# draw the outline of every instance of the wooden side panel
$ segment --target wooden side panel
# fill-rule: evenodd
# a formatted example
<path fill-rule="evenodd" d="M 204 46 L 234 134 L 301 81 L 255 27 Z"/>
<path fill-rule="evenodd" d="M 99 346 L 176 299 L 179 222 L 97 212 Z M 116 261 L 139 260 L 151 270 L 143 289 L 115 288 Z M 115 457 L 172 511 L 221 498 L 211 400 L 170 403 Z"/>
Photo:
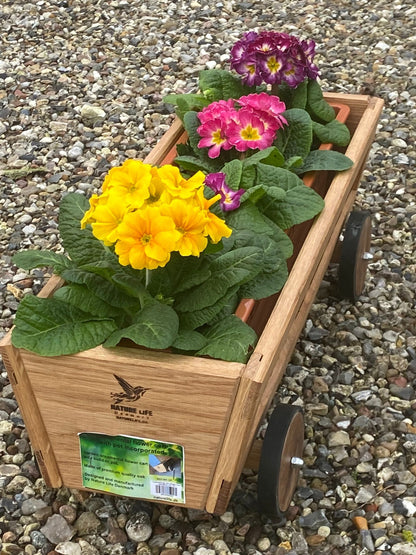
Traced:
<path fill-rule="evenodd" d="M 343 223 L 351 208 L 355 198 L 355 194 L 383 105 L 382 100 L 363 97 L 368 100 L 346 153 L 355 163 L 351 169 L 336 175 L 325 197 L 325 207 L 321 214 L 315 221 L 305 240 L 287 281 L 281 292 L 256 348 L 263 356 L 262 363 L 258 368 L 259 372 L 255 379 L 267 385 L 267 390 L 270 396 L 281 379 L 288 359 L 296 343 L 298 335 L 305 321 L 309 308 L 313 301 L 329 262 Z M 261 414 L 267 407 L 263 399 L 267 399 L 267 394 L 261 397 L 262 401 L 259 405 L 257 415 Z M 356 103 L 351 101 L 351 112 L 354 118 Z M 349 95 L 345 95 L 344 102 L 350 103 Z"/>
<path fill-rule="evenodd" d="M 76 355 L 47 359 L 22 350 L 22 358 L 29 371 L 31 385 L 47 434 L 53 447 L 63 483 L 68 487 L 81 488 L 82 484 L 78 432 L 94 432 L 112 435 L 127 435 L 180 444 L 185 448 L 185 483 L 186 505 L 196 508 L 204 508 L 208 490 L 232 407 L 241 372 L 245 365 L 159 353 L 152 353 L 135 349 L 116 348 L 112 350 L 97 348 Z M 116 406 L 114 396 L 124 392 L 114 375 L 121 377 L 134 387 L 142 387 L 148 389 L 142 397 L 133 402 L 123 401 Z M 118 409 L 119 405 L 127 408 L 126 413 Z"/>
<path fill-rule="evenodd" d="M 263 306 L 270 315 L 254 352 L 246 368 L 240 387 L 247 387 L 244 379 L 251 379 L 253 388 L 257 383 L 256 395 L 258 400 L 248 422 L 238 416 L 240 395 L 239 391 L 228 429 L 208 500 L 207 510 L 213 510 L 215 498 L 219 496 L 221 491 L 221 484 L 225 481 L 231 491 L 238 480 L 256 433 L 260 421 L 266 411 L 279 384 L 296 343 L 327 267 L 344 221 L 354 202 L 355 194 L 383 105 L 381 100 L 363 96 L 339 95 L 328 95 L 335 99 L 351 106 L 353 136 L 346 153 L 354 162 L 354 166 L 349 170 L 338 174 L 332 181 L 325 198 L 325 208 L 313 224 L 303 243 L 298 248 L 299 254 L 294 262 L 285 286 L 277 297 L 263 301 Z M 223 463 L 235 456 L 237 457 L 234 467 L 226 468 Z M 257 364 L 250 364 L 254 358 Z"/>

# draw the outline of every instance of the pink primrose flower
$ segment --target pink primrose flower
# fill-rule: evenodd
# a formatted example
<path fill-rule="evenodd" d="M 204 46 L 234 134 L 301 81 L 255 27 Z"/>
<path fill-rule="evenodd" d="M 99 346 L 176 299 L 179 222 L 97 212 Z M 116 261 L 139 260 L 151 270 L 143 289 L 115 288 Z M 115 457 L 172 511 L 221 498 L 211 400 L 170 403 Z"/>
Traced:
<path fill-rule="evenodd" d="M 211 158 L 216 158 L 220 155 L 221 149 L 228 150 L 233 146 L 229 142 L 226 132 L 227 128 L 227 122 L 218 118 L 208 121 L 197 128 L 198 134 L 202 137 L 198 144 L 198 148 L 209 147 L 208 156 Z"/>
<path fill-rule="evenodd" d="M 286 119 L 281 115 L 286 109 L 285 103 L 281 101 L 279 97 L 262 92 L 257 94 L 252 94 L 238 98 L 238 103 L 242 106 L 254 110 L 258 116 L 262 118 L 267 128 L 270 127 L 275 131 L 287 123 Z"/>
<path fill-rule="evenodd" d="M 237 112 L 238 117 L 234 119 L 228 124 L 227 131 L 229 143 L 239 151 L 243 152 L 249 149 L 265 149 L 272 145 L 276 133 L 270 128 L 266 128 L 264 121 L 250 109 L 244 108 Z"/>
<path fill-rule="evenodd" d="M 228 100 L 221 100 L 212 103 L 208 106 L 204 107 L 202 111 L 198 113 L 198 117 L 202 124 L 210 121 L 216 118 L 221 118 L 229 120 L 235 111 L 233 98 Z"/>

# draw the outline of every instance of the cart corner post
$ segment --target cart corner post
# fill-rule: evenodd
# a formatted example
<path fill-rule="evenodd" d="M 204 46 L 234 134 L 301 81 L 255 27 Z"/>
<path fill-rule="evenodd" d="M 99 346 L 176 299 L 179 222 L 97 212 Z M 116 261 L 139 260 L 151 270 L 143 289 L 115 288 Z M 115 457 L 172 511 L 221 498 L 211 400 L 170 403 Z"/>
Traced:
<path fill-rule="evenodd" d="M 58 468 L 53 449 L 48 437 L 41 414 L 40 414 L 28 375 L 19 350 L 14 347 L 11 342 L 11 331 L 0 342 L 0 350 L 7 373 L 14 392 L 27 429 L 35 456 L 43 477 L 48 487 L 59 488 L 62 484 L 62 479 Z"/>
<path fill-rule="evenodd" d="M 263 387 L 262 382 L 257 380 L 258 368 L 262 363 L 263 355 L 255 350 L 246 366 L 242 375 L 229 421 L 206 503 L 206 509 L 209 513 L 221 514 L 225 511 L 233 491 L 239 479 L 252 444 L 257 428 L 253 423 Z"/>

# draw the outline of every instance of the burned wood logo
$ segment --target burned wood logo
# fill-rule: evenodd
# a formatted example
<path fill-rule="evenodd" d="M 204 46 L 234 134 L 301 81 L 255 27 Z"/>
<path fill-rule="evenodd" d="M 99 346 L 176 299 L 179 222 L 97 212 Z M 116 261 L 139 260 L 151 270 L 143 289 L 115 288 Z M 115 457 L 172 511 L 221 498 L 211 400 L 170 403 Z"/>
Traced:
<path fill-rule="evenodd" d="M 115 405 L 125 402 L 131 403 L 136 401 L 142 397 L 150 388 L 146 388 L 139 386 L 134 387 L 130 384 L 124 379 L 114 374 L 113 374 L 115 378 L 122 388 L 124 392 L 115 393 L 111 393 L 111 396 Z"/>

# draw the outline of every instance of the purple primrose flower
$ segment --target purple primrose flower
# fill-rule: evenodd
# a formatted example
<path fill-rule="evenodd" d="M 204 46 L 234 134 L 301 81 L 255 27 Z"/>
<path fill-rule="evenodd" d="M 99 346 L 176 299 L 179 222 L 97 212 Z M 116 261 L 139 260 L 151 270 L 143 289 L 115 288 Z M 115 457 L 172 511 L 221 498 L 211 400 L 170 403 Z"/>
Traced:
<path fill-rule="evenodd" d="M 220 206 L 223 211 L 231 211 L 239 208 L 241 201 L 241 197 L 244 193 L 246 189 L 233 190 L 225 183 L 225 174 L 221 172 L 213 173 L 207 175 L 205 179 L 205 184 L 214 191 L 214 193 L 221 195 Z"/>
<path fill-rule="evenodd" d="M 299 40 L 296 36 L 270 31 L 265 31 L 260 33 L 252 32 L 247 33 L 231 48 L 231 68 L 244 77 L 242 81 L 251 86 L 263 83 L 270 84 L 287 83 L 290 87 L 295 88 L 307 78 L 316 79 L 319 73 L 317 66 L 312 62 L 315 55 L 315 43 L 311 40 Z"/>

